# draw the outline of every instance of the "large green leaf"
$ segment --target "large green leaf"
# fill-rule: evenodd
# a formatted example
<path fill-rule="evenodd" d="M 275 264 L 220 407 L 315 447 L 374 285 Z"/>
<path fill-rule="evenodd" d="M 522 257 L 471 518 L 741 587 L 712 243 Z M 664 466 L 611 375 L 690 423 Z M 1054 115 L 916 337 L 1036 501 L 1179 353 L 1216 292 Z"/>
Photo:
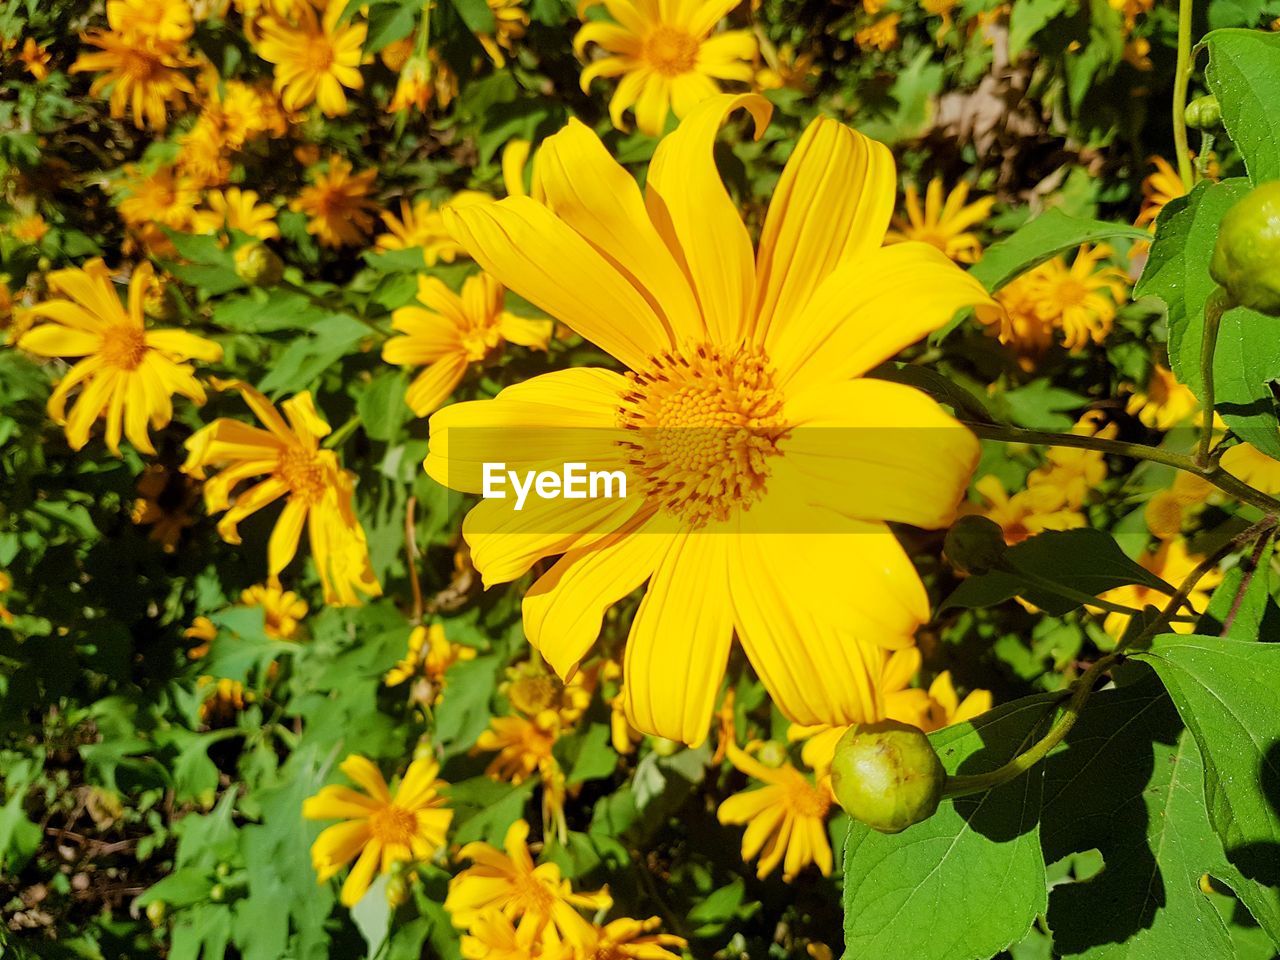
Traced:
<path fill-rule="evenodd" d="M 1254 183 L 1280 178 L 1280 112 L 1276 107 L 1280 100 L 1280 34 L 1241 29 L 1224 29 L 1210 32 L 1204 41 L 1209 50 L 1209 62 L 1205 75 L 1210 88 L 1221 104 L 1223 124 L 1243 159 Z"/>
<path fill-rule="evenodd" d="M 1064 531 L 1046 531 L 1008 550 L 1005 556 L 1010 568 L 968 577 L 944 602 L 941 608 L 959 607 L 976 608 L 996 605 L 1019 595 L 1051 615 L 1060 616 L 1082 605 L 1079 601 L 1054 593 L 1027 578 L 1047 579 L 1080 593 L 1095 597 L 1111 589 L 1128 584 L 1140 584 L 1169 595 L 1174 594 L 1174 588 L 1127 556 L 1109 534 L 1091 527 Z"/>
<path fill-rule="evenodd" d="M 1038 831 L 1042 771 L 1039 767 L 994 791 L 943 803 L 934 816 L 896 835 L 883 835 L 855 822 L 846 844 L 844 894 L 846 958 L 910 957 L 914 960 L 984 960 L 1023 937 L 1046 904 L 1046 878 Z M 974 773 L 996 768 L 1027 746 L 1051 711 L 1054 697 L 1040 696 L 1020 700 L 968 722 L 937 732 L 930 737 L 948 773 Z"/>
<path fill-rule="evenodd" d="M 1165 635 L 1157 638 L 1149 651 L 1135 655 L 1155 667 L 1203 754 L 1205 790 L 1211 822 L 1222 839 L 1228 859 L 1248 881 L 1271 887 L 1280 886 L 1280 699 L 1275 682 L 1280 673 L 1280 644 L 1204 636 Z M 1247 899 L 1259 921 L 1280 944 L 1280 903 L 1273 894 L 1260 909 Z M 1249 892 L 1237 890 L 1244 900 Z"/>
<path fill-rule="evenodd" d="M 1041 829 L 1046 862 L 1097 849 L 1105 863 L 1096 875 L 1054 885 L 1048 915 L 1057 954 L 1100 960 L 1164 960 L 1168 958 L 1223 958 L 1233 956 L 1229 934 L 1213 903 L 1199 889 L 1201 877 L 1222 862 L 1221 846 L 1209 827 L 1203 796 L 1203 772 L 1195 741 L 1183 730 L 1176 711 L 1157 680 L 1149 675 L 1137 683 L 1094 694 L 1064 744 L 1046 761 Z"/>

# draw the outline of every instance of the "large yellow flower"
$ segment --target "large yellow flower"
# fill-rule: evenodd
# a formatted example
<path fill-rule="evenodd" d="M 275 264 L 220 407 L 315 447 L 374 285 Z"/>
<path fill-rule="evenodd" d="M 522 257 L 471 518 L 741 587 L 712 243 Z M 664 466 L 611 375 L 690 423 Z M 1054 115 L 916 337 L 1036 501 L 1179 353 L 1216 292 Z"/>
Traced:
<path fill-rule="evenodd" d="M 505 291 L 501 285 L 486 273 L 466 278 L 460 295 L 451 290 L 437 277 L 419 276 L 417 304 L 394 310 L 391 326 L 402 334 L 385 342 L 382 355 L 387 363 L 428 366 L 412 382 L 405 395 L 407 405 L 420 417 L 434 412 L 453 393 L 471 364 L 481 362 L 499 350 L 504 342 L 545 350 L 552 330 L 550 321 L 522 318 L 504 309 Z"/>
<path fill-rule="evenodd" d="M 305 213 L 311 218 L 307 227 L 308 233 L 316 236 L 322 245 L 333 248 L 361 244 L 374 224 L 373 215 L 376 205 L 369 197 L 377 171 L 373 168 L 353 175 L 351 163 L 340 156 L 332 155 L 326 170 L 314 172 L 312 185 L 304 188 L 296 199 L 290 203 L 291 209 Z"/>
<path fill-rule="evenodd" d="M 536 500 L 513 512 L 511 499 L 484 499 L 463 522 L 475 565 L 487 584 L 513 580 L 543 558 L 562 555 L 524 597 L 527 636 L 563 678 L 571 675 L 593 643 L 606 608 L 649 581 L 626 646 L 626 712 L 639 730 L 695 744 L 704 740 L 734 633 L 784 714 L 799 722 L 849 723 L 868 715 L 863 646 L 906 647 L 929 609 L 920 579 L 885 520 L 933 528 L 948 525 L 978 457 L 978 443 L 933 401 L 913 389 L 859 376 L 945 322 L 961 307 L 988 301 L 980 285 L 929 244 L 882 245 L 894 201 L 894 165 L 888 149 L 835 122 L 818 118 L 802 136 L 775 190 L 755 258 L 750 238 L 713 165 L 712 140 L 726 113 L 746 105 L 763 126 L 770 108 L 760 96 L 721 96 L 698 107 L 655 152 L 644 195 L 591 131 L 576 121 L 541 145 L 534 175 L 546 204 L 521 197 L 445 212 L 454 230 L 477 262 L 513 290 L 618 359 L 629 374 L 587 367 L 554 372 L 508 388 L 493 400 L 451 405 L 432 416 L 427 472 L 447 487 L 481 493 L 483 462 L 506 463 L 509 470 L 554 469 L 572 460 L 627 473 L 627 498 Z"/>
<path fill-rule="evenodd" d="M 696 105 L 719 92 L 717 79 L 750 83 L 755 72 L 751 62 L 757 51 L 755 37 L 747 30 L 730 30 L 711 37 L 714 27 L 742 0 L 640 0 L 588 0 L 580 5 L 580 11 L 602 2 L 614 22 L 601 19 L 585 23 L 574 37 L 573 47 L 580 57 L 589 42 L 598 45 L 606 54 L 585 67 L 579 80 L 584 93 L 596 77 L 621 77 L 608 107 L 614 127 L 624 128 L 623 113 L 633 106 L 638 130 L 651 136 L 661 136 L 670 110 L 683 119 Z"/>
<path fill-rule="evenodd" d="M 333 819 L 344 821 L 324 829 L 313 844 L 310 855 L 320 883 L 324 883 L 349 862 L 356 861 L 341 889 L 340 901 L 348 907 L 356 905 L 365 894 L 376 872 L 389 873 L 397 862 L 413 861 L 428 862 L 443 845 L 452 815 L 439 791 L 445 784 L 437 778 L 440 766 L 433 758 L 413 761 L 396 791 L 392 793 L 378 768 L 364 756 L 350 755 L 339 768 L 365 792 L 331 784 L 303 803 L 303 817 L 316 820 Z"/>
<path fill-rule="evenodd" d="M 232 382 L 266 430 L 224 417 L 214 421 L 186 440 L 188 456 L 182 470 L 204 480 L 206 467 L 226 467 L 203 486 L 208 511 L 227 511 L 217 525 L 219 533 L 228 543 L 239 544 L 238 523 L 282 497 L 287 499 L 268 544 L 268 571 L 273 583 L 295 557 L 304 525 L 308 528 L 312 555 L 329 605 L 356 605 L 362 594 L 377 596 L 381 591 L 370 567 L 365 534 L 353 510 L 353 476 L 340 467 L 335 452 L 319 447 L 319 440 L 330 432 L 330 426 L 321 418 L 308 391 L 283 401 L 284 418 L 264 395 L 245 383 Z M 230 497 L 235 486 L 254 478 L 263 478 L 235 498 L 234 506 Z"/>
<path fill-rule="evenodd" d="M 1099 263 L 1111 255 L 1111 248 L 1104 244 L 1086 245 L 1081 247 L 1069 268 L 1060 256 L 1037 268 L 1033 273 L 1034 281 L 1031 296 L 1040 319 L 1051 323 L 1063 332 L 1063 345 L 1069 350 L 1080 350 L 1090 343 L 1102 344 L 1110 332 L 1119 305 L 1127 301 L 1129 280 L 1122 269 Z"/>
<path fill-rule="evenodd" d="M 364 83 L 359 68 L 368 25 L 361 20 L 342 24 L 338 22 L 347 4 L 344 0 L 327 0 L 321 17 L 310 3 L 293 4 L 296 23 L 268 16 L 259 23 L 261 35 L 256 47 L 258 55 L 274 65 L 274 87 L 287 111 L 297 111 L 316 101 L 326 116 L 337 117 L 349 111 L 345 88 L 360 90 Z"/>
<path fill-rule="evenodd" d="M 122 432 L 139 451 L 155 454 L 147 426 L 161 429 L 173 419 L 172 396 L 177 393 L 203 405 L 207 395 L 187 360 L 215 362 L 223 357 L 220 345 L 178 329 L 146 329 L 142 305 L 155 275 L 147 262 L 135 268 L 129 284 L 127 307 L 122 304 L 100 261 L 95 268 L 57 270 L 49 275 L 50 290 L 65 297 L 34 304 L 26 314 L 51 321 L 34 327 L 17 341 L 19 348 L 44 357 L 80 358 L 63 377 L 48 400 L 48 413 L 55 422 L 65 425 L 68 444 L 77 451 L 87 443 L 92 424 L 100 417 L 106 421 L 105 437 L 108 448 L 119 457 Z M 82 389 L 69 417 L 64 414 L 68 396 L 76 386 Z"/>
<path fill-rule="evenodd" d="M 529 824 L 519 819 L 508 828 L 504 840 L 504 853 L 484 842 L 473 842 L 462 847 L 458 857 L 473 860 L 473 865 L 459 872 L 450 882 L 444 906 L 456 927 L 473 931 L 496 911 L 516 925 L 517 935 L 527 942 L 537 942 L 545 949 L 557 950 L 563 943 L 581 948 L 585 943 L 576 909 L 606 910 L 613 904 L 606 888 L 592 892 L 575 892 L 554 863 L 535 864 L 527 844 Z"/>
<path fill-rule="evenodd" d="M 191 81 L 180 71 L 193 64 L 182 51 L 112 31 L 95 31 L 82 35 L 81 41 L 100 49 L 80 54 L 70 69 L 70 73 L 91 72 L 100 74 L 91 82 L 89 94 L 96 97 L 109 90 L 109 106 L 111 117 L 121 119 L 129 112 L 135 127 L 163 131 L 167 125 L 167 109 L 170 104 L 180 105 L 188 94 L 195 93 Z"/>
<path fill-rule="evenodd" d="M 723 801 L 716 814 L 722 824 L 747 824 L 740 852 L 745 863 L 759 857 L 757 877 L 763 879 L 782 863 L 784 882 L 790 882 L 808 865 L 815 864 L 824 877 L 830 875 L 833 859 L 826 829 L 826 819 L 832 800 L 828 786 L 814 781 L 788 762 L 769 768 L 730 742 L 726 751 L 734 767 L 766 786 L 741 792 Z"/>
<path fill-rule="evenodd" d="M 928 183 L 923 209 L 920 203 L 919 193 L 914 185 L 907 185 L 905 197 L 906 217 L 893 219 L 894 229 L 888 235 L 889 241 L 915 240 L 932 244 L 953 260 L 968 264 L 974 263 L 981 257 L 982 249 L 980 239 L 970 229 L 989 216 L 995 201 L 995 197 L 987 197 L 968 203 L 969 184 L 961 182 L 944 198 L 943 180 L 937 176 Z"/>

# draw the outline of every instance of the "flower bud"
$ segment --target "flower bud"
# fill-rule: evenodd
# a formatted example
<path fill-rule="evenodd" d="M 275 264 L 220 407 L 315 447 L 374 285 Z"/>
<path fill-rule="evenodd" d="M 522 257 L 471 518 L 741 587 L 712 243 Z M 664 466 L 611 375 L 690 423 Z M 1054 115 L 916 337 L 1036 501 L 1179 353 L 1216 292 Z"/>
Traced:
<path fill-rule="evenodd" d="M 165 920 L 167 913 L 167 905 L 165 901 L 161 900 L 154 900 L 147 904 L 145 910 L 147 918 L 153 927 L 159 927 Z"/>
<path fill-rule="evenodd" d="M 209 897 L 210 901 L 216 903 L 221 903 L 226 901 L 227 897 L 227 890 L 225 885 L 221 883 L 215 883 L 210 890 Z"/>
<path fill-rule="evenodd" d="M 234 256 L 236 275 L 252 286 L 265 287 L 273 286 L 283 278 L 284 264 L 277 254 L 260 241 L 245 244 L 236 250 Z"/>
<path fill-rule="evenodd" d="M 771 740 L 763 743 L 757 753 L 758 760 L 767 767 L 774 768 L 781 767 L 787 760 L 787 754 L 786 747 L 777 741 Z"/>
<path fill-rule="evenodd" d="M 831 766 L 831 784 L 837 801 L 850 816 L 882 833 L 897 833 L 932 816 L 941 800 L 946 774 L 937 755 L 925 734 L 915 727 L 894 720 L 851 726 L 838 743 Z"/>
<path fill-rule="evenodd" d="M 1189 103 L 1184 110 L 1184 118 L 1187 126 L 1202 131 L 1214 130 L 1220 126 L 1222 117 L 1221 107 L 1217 97 L 1211 94 L 1197 98 Z"/>
<path fill-rule="evenodd" d="M 387 905 L 394 910 L 406 903 L 409 897 L 409 889 L 406 877 L 402 874 L 394 874 L 389 877 L 385 890 Z"/>
<path fill-rule="evenodd" d="M 1221 222 L 1210 266 L 1211 277 L 1225 289 L 1232 305 L 1240 305 L 1271 316 L 1280 316 L 1280 181 L 1272 181 L 1256 187 L 1229 209 Z"/>
<path fill-rule="evenodd" d="M 1004 566 L 1007 547 L 1001 527 L 989 518 L 976 515 L 961 517 L 951 528 L 944 539 L 944 551 L 951 563 L 964 573 L 982 574 Z"/>

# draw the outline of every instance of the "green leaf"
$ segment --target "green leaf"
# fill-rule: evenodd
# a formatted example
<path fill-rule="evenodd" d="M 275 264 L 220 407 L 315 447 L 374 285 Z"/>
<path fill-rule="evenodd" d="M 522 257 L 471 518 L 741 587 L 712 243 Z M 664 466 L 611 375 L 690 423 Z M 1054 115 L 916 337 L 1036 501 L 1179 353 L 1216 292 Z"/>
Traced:
<path fill-rule="evenodd" d="M 182 868 L 165 877 L 138 896 L 135 902 L 138 906 L 142 907 L 154 902 L 163 902 L 171 907 L 180 907 L 192 905 L 207 900 L 214 881 L 207 871 L 194 868 Z"/>
<path fill-rule="evenodd" d="M 419 0 L 396 0 L 390 3 L 380 3 L 370 6 L 368 14 L 368 29 L 363 52 L 367 55 L 376 53 L 390 44 L 403 39 L 413 33 L 423 6 Z"/>
<path fill-rule="evenodd" d="M 312 326 L 309 335 L 299 337 L 290 344 L 258 385 L 262 392 L 272 394 L 293 393 L 309 387 L 313 381 L 327 371 L 341 358 L 355 351 L 359 343 L 370 334 L 370 330 L 353 317 L 343 314 L 334 314 Z"/>
<path fill-rule="evenodd" d="M 1211 821 L 1222 840 L 1228 859 L 1248 881 L 1271 887 L 1280 886 L 1280 698 L 1276 692 L 1276 677 L 1280 675 L 1280 644 L 1201 636 L 1166 635 L 1156 638 L 1150 650 L 1134 656 L 1155 668 L 1200 748 L 1204 761 L 1205 794 Z M 1257 919 L 1280 945 L 1280 901 L 1271 896 Z"/>
<path fill-rule="evenodd" d="M 1213 903 L 1199 890 L 1200 878 L 1222 861 L 1221 847 L 1208 824 L 1203 795 L 1203 769 L 1194 740 L 1183 730 L 1175 710 L 1154 676 L 1147 675 L 1136 682 L 1094 694 L 1067 738 L 1046 762 L 1041 830 L 1046 862 L 1097 849 L 1105 863 L 1098 874 L 1053 886 L 1048 915 L 1057 954 L 1100 960 L 1151 960 L 1176 957 L 1232 957 L 1229 935 Z"/>
<path fill-rule="evenodd" d="M 493 12 L 486 0 L 452 0 L 452 4 L 465 24 L 475 34 L 492 34 L 495 28 L 495 21 Z"/>
<path fill-rule="evenodd" d="M 1246 556 L 1236 565 L 1227 571 L 1220 585 L 1215 590 L 1198 628 L 1201 633 L 1222 635 L 1244 640 L 1258 640 L 1263 630 L 1264 619 L 1278 613 L 1271 599 L 1271 561 L 1275 546 L 1274 539 L 1267 539 L 1265 549 L 1255 557 Z"/>
<path fill-rule="evenodd" d="M 390 929 L 392 912 L 388 903 L 386 890 L 389 880 L 389 874 L 380 874 L 370 885 L 368 890 L 358 903 L 351 909 L 351 918 L 367 944 L 367 957 L 376 957 L 387 939 Z"/>
<path fill-rule="evenodd" d="M 1240 153 L 1252 181 L 1258 183 L 1280 178 L 1280 112 L 1276 109 L 1280 100 L 1280 35 L 1256 30 L 1227 29 L 1211 31 L 1203 40 L 1209 51 L 1209 61 L 1205 74 L 1210 90 L 1218 97 L 1221 107 L 1223 124 Z"/>
<path fill-rule="evenodd" d="M 1066 8 L 1068 0 L 1023 0 L 1023 2 L 1015 4 L 1010 14 L 1009 25 L 1009 57 L 1015 61 L 1032 37 Z"/>
<path fill-rule="evenodd" d="M 408 384 L 408 375 L 405 371 L 391 370 L 379 374 L 357 398 L 356 408 L 366 434 L 376 441 L 391 442 L 396 438 L 401 428 L 413 413 L 405 403 L 404 397 Z"/>
<path fill-rule="evenodd" d="M 1051 615 L 1060 616 L 1081 606 L 1080 602 L 1054 593 L 1027 578 L 1027 574 L 1050 581 L 1094 598 L 1111 589 L 1128 584 L 1139 584 L 1172 596 L 1174 588 L 1127 556 L 1109 533 L 1091 528 L 1043 532 L 1009 549 L 1005 555 L 1012 568 L 969 577 L 945 600 L 941 608 L 962 607 L 972 608 L 993 606 L 1019 595 Z"/>
<path fill-rule="evenodd" d="M 1238 308 L 1227 313 L 1222 318 L 1214 360 L 1215 382 L 1215 408 L 1227 424 L 1239 437 L 1273 458 L 1280 459 L 1280 422 L 1277 418 L 1275 387 L 1280 378 L 1280 338 L 1277 334 L 1277 320 L 1244 308 Z"/>
<path fill-rule="evenodd" d="M 910 957 L 914 960 L 985 960 L 1023 937 L 1047 904 L 1045 866 L 1038 833 L 1042 770 L 1039 765 L 1024 776 L 989 792 L 953 801 L 944 801 L 933 817 L 896 835 L 883 835 L 855 822 L 851 827 L 845 853 L 844 905 L 846 957 Z M 1045 695 L 1020 700 L 965 723 L 936 732 L 930 737 L 948 773 L 975 773 L 994 769 L 1028 746 L 1051 711 L 1056 698 Z"/>

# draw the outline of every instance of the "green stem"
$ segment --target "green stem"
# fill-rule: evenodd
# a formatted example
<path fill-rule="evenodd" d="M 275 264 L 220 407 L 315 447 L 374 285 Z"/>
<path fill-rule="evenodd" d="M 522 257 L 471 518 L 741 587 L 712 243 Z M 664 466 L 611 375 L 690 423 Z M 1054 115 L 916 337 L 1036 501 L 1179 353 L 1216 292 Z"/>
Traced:
<path fill-rule="evenodd" d="M 1191 162 L 1185 114 L 1187 103 L 1189 82 L 1192 70 L 1191 41 L 1193 0 L 1179 0 L 1177 43 L 1177 59 L 1172 107 L 1175 145 L 1179 174 L 1188 193 L 1194 184 L 1194 172 Z"/>
<path fill-rule="evenodd" d="M 1019 428 L 1005 425 L 964 421 L 964 425 L 980 438 L 996 441 L 1068 447 L 1095 450 L 1110 454 L 1158 463 L 1200 476 L 1241 502 L 1250 504 L 1269 514 L 1280 514 L 1280 501 L 1256 490 L 1215 465 L 1202 467 L 1190 456 L 1160 449 L 1147 445 L 1083 435 L 1057 433 Z"/>
<path fill-rule="evenodd" d="M 1209 467 L 1214 418 L 1215 389 L 1214 384 L 1214 357 L 1222 316 L 1230 304 L 1230 295 L 1220 286 L 1215 289 L 1206 302 L 1201 350 L 1200 368 L 1204 398 L 1200 439 L 1196 456 L 1196 465 L 1203 469 Z"/>
<path fill-rule="evenodd" d="M 323 446 L 328 449 L 334 449 L 340 446 L 360 425 L 360 419 L 358 415 L 352 415 L 342 426 L 325 438 Z"/>

